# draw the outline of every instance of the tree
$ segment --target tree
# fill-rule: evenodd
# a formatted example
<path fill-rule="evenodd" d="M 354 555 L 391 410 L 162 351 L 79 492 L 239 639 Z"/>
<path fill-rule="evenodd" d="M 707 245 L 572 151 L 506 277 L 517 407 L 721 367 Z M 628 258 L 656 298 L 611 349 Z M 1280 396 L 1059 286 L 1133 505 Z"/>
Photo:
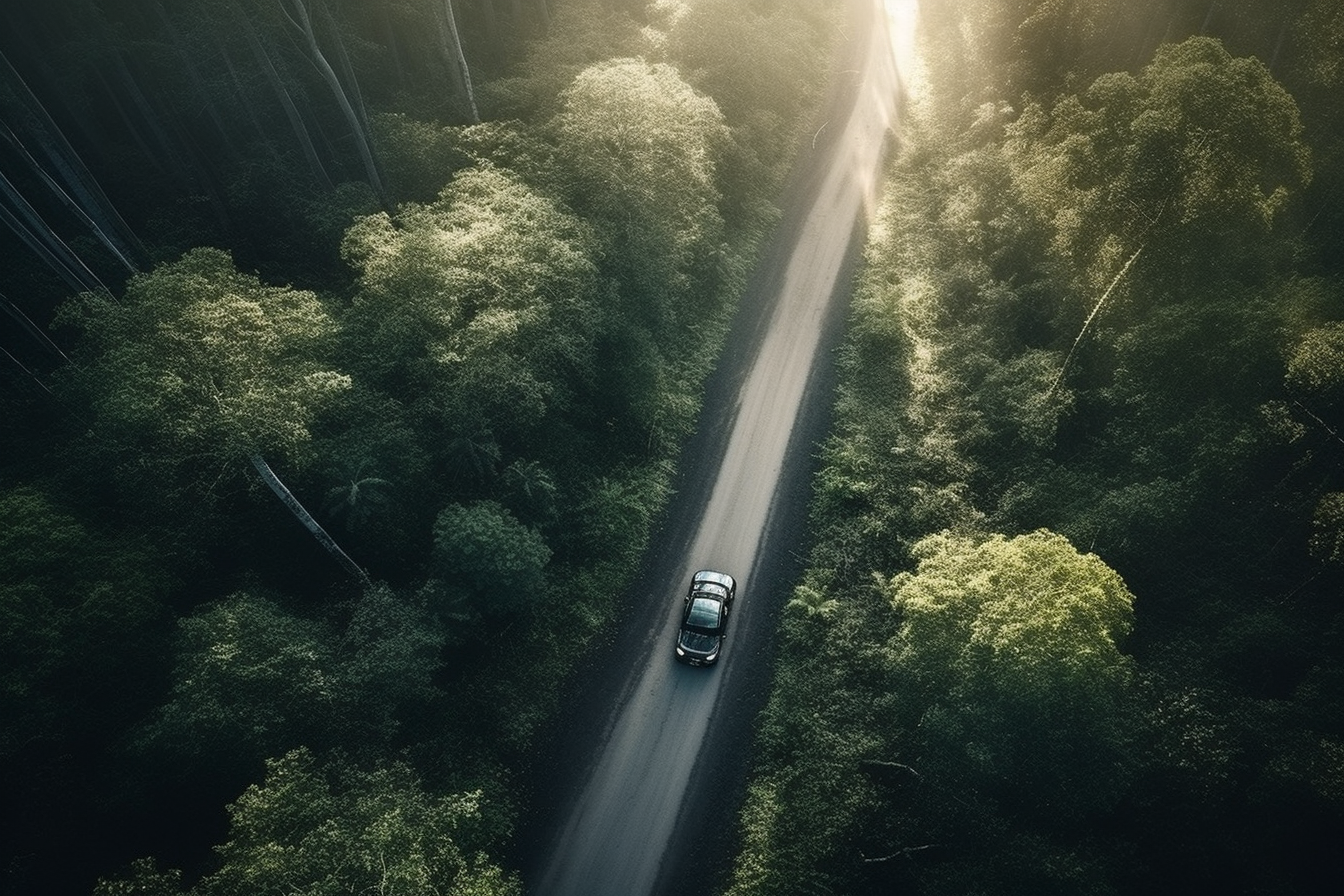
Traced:
<path fill-rule="evenodd" d="M 369 589 L 353 604 L 343 625 L 305 618 L 285 608 L 276 599 L 251 591 L 238 592 L 181 620 L 170 697 L 136 736 L 136 750 L 176 776 L 209 776 L 227 786 L 238 786 L 257 770 L 261 761 L 302 744 L 318 748 L 337 746 L 353 750 L 385 747 L 397 737 L 403 721 L 425 713 L 437 694 L 433 681 L 446 633 L 422 602 L 379 585 Z"/>
<path fill-rule="evenodd" d="M 456 85 L 461 92 L 469 110 L 469 121 L 473 124 L 479 123 L 480 119 L 468 64 L 462 46 L 452 0 L 442 0 L 442 16 L 436 16 L 436 20 L 443 35 L 442 40 L 450 71 L 454 72 Z"/>
<path fill-rule="evenodd" d="M 1297 393 L 1328 411 L 1338 409 L 1344 402 L 1344 322 L 1334 321 L 1307 331 L 1293 348 L 1287 362 L 1286 383 Z"/>
<path fill-rule="evenodd" d="M 305 41 L 310 61 L 317 68 L 341 110 L 355 142 L 370 185 L 385 207 L 390 203 L 379 172 L 361 102 L 358 98 L 358 87 L 353 80 L 353 72 L 348 75 L 351 81 L 349 89 L 343 84 L 321 49 L 308 7 L 311 0 L 280 0 L 286 2 L 289 20 Z M 329 16 L 321 0 L 316 0 L 323 15 Z M 343 53 L 338 36 L 338 50 Z"/>
<path fill-rule="evenodd" d="M 388 744 L 394 742 L 404 723 L 414 724 L 435 717 L 434 701 L 440 696 L 433 679 L 441 664 L 441 654 L 448 634 L 424 602 L 380 584 L 365 591 L 355 604 L 335 649 L 336 665 L 332 674 L 340 693 L 341 718 L 346 729 L 343 744 Z"/>
<path fill-rule="evenodd" d="M 334 677 L 333 637 L 325 625 L 290 614 L 272 599 L 250 592 L 238 592 L 181 620 L 171 696 L 139 737 L 139 749 L 161 766 L 194 776 L 207 772 L 234 785 L 249 778 L 263 759 L 302 744 L 332 744 L 341 730 L 343 696 Z"/>
<path fill-rule="evenodd" d="M 333 516 L 344 518 L 346 529 L 353 530 L 363 526 L 372 514 L 385 508 L 389 502 L 387 491 L 391 484 L 388 480 L 372 475 L 365 475 L 368 468 L 367 461 L 361 461 L 349 475 L 346 481 L 328 491 L 324 509 Z"/>
<path fill-rule="evenodd" d="M 1134 252 L 1151 245 L 1146 257 L 1153 282 L 1169 281 L 1190 288 L 1209 278 L 1261 273 L 1266 257 L 1266 235 L 1311 174 L 1296 105 L 1259 59 L 1233 57 L 1213 38 L 1192 38 L 1179 44 L 1164 45 L 1138 76 L 1118 72 L 1097 78 L 1081 95 L 1064 97 L 1049 113 L 1032 103 L 1008 130 L 1008 143 L 1027 202 L 1055 223 L 1057 249 L 1074 263 L 1092 294 L 1100 296 Z"/>
<path fill-rule="evenodd" d="M 802 613 L 806 617 L 824 620 L 833 615 L 839 603 L 835 598 L 829 597 L 824 590 L 805 584 L 801 584 L 795 588 L 794 595 L 786 605 L 787 609 Z"/>
<path fill-rule="evenodd" d="M 371 379 L 391 387 L 423 389 L 448 422 L 450 439 L 482 430 L 527 434 L 550 413 L 566 408 L 574 389 L 592 376 L 597 284 L 590 233 L 583 223 L 506 171 L 487 165 L 460 171 L 433 204 L 402 206 L 396 217 L 381 214 L 359 219 L 346 235 L 342 253 L 359 271 L 359 290 L 351 314 L 351 328 L 362 340 L 354 347 Z"/>
<path fill-rule="evenodd" d="M 1054 826 L 1112 805 L 1125 781 L 1126 693 L 1131 677 L 1131 662 L 1118 647 L 1133 625 L 1133 598 L 1118 575 L 1094 555 L 1078 553 L 1064 537 L 1043 530 L 1009 539 L 1000 534 L 983 540 L 946 533 L 925 537 L 913 550 L 919 561 L 916 572 L 898 574 L 888 583 L 893 606 L 902 622 L 891 648 L 894 663 L 908 685 L 908 720 L 918 724 L 922 749 L 944 766 L 944 783 L 953 787 L 958 775 L 968 775 L 964 787 L 987 786 Z"/>
<path fill-rule="evenodd" d="M 339 757 L 322 762 L 304 747 L 267 761 L 264 781 L 249 787 L 229 808 L 229 839 L 217 847 L 222 865 L 187 891 L 194 896 L 243 896 L 282 892 L 335 893 L 460 894 L 464 896 L 522 896 L 519 882 L 494 865 L 480 852 L 473 826 L 479 816 L 480 792 L 437 797 L 426 793 L 411 769 L 402 763 L 388 763 L 364 770 Z M 179 892 L 179 874 L 159 871 L 150 860 L 140 860 L 123 880 L 101 880 L 95 892 L 101 896 L 137 893 L 170 894 Z"/>
<path fill-rule="evenodd" d="M 722 223 L 717 207 L 719 192 L 715 177 L 717 159 L 729 136 L 715 101 L 696 93 L 672 66 L 635 59 L 615 59 L 585 68 L 563 94 L 563 109 L 554 121 L 562 155 L 566 161 L 575 205 L 601 222 L 601 230 L 611 245 L 610 258 L 621 270 L 637 315 L 661 338 L 676 333 L 675 324 L 685 323 L 683 307 L 697 264 L 719 253 Z"/>
<path fill-rule="evenodd" d="M 88 395 L 98 421 L 95 433 L 111 447 L 149 453 L 173 472 L 189 477 L 202 492 L 240 461 L 249 460 L 267 484 L 324 547 L 359 579 L 365 576 L 287 490 L 264 459 L 268 452 L 296 459 L 310 439 L 309 425 L 320 407 L 335 394 L 351 386 L 349 377 L 323 367 L 317 356 L 335 328 L 314 293 L 269 285 L 236 269 L 228 252 L 201 248 L 130 281 L 123 303 L 106 294 L 87 293 L 62 307 L 59 319 L 80 324 L 84 336 L 71 375 Z"/>
<path fill-rule="evenodd" d="M 14 796 L 5 816 L 15 818 L 29 807 L 29 799 L 52 800 L 42 790 L 57 769 L 107 746 L 143 711 L 156 672 L 165 612 L 158 600 L 166 585 L 135 536 L 101 534 L 55 503 L 44 488 L 22 485 L 0 490 L 0 612 L 0 716 L 6 720 L 0 735 L 0 763 L 4 768 L 4 786 Z M 66 802 L 70 793 L 55 798 Z"/>
<path fill-rule="evenodd" d="M 435 524 L 434 570 L 437 577 L 451 588 L 465 588 L 478 612 L 494 616 L 513 613 L 525 608 L 541 596 L 545 585 L 544 570 L 552 552 L 537 531 L 520 523 L 507 509 L 493 501 L 481 501 L 470 505 L 451 505 L 441 511 Z"/>

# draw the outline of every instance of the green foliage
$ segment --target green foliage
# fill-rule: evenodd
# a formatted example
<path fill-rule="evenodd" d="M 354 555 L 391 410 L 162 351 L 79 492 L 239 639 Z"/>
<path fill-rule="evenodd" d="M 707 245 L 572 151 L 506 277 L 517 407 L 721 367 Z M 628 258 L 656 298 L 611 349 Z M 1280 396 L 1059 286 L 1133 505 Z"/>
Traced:
<path fill-rule="evenodd" d="M 592 334 L 597 324 L 596 283 L 589 232 L 582 223 L 505 171 L 487 166 L 460 171 L 432 205 L 404 205 L 395 219 L 383 213 L 360 220 L 348 231 L 342 251 L 360 273 L 360 288 L 349 318 L 349 327 L 358 334 L 359 369 L 373 381 L 398 390 L 409 387 L 427 390 L 454 432 L 486 425 L 497 431 L 528 433 L 549 413 L 565 407 L 593 364 Z"/>
<path fill-rule="evenodd" d="M 695 273 L 704 256 L 720 254 L 722 220 L 717 209 L 719 191 L 715 177 L 716 161 L 728 136 L 721 112 L 713 100 L 695 92 L 672 66 L 635 59 L 617 59 L 596 64 L 583 70 L 563 94 L 563 108 L 554 121 L 559 149 L 566 163 L 574 205 L 595 221 L 609 245 L 607 253 L 629 295 L 630 313 L 650 326 L 657 336 L 671 336 L 686 324 Z"/>
<path fill-rule="evenodd" d="M 748 266 L 775 213 L 770 204 L 821 91 L 834 3 L 696 3 L 689 16 L 662 18 L 637 1 L 453 5 L 486 122 L 465 127 L 439 0 L 358 3 L 308 2 L 315 42 L 296 31 L 289 0 L 183 0 L 167 4 L 89 3 L 5 8 L 5 53 L 73 138 L 109 200 L 73 197 L 103 215 L 125 212 L 136 275 L 91 262 L 110 289 L 68 300 L 59 318 L 80 331 L 52 405 L 44 395 L 6 394 L 5 409 L 18 408 L 0 503 L 12 523 L 0 596 L 6 771 L 7 825 L 25 832 L 4 855 L 4 881 L 21 889 L 70 889 L 151 846 L 191 852 L 217 803 L 257 777 L 268 756 L 300 803 L 247 799 L 223 868 L 191 892 L 368 890 L 382 884 L 408 892 L 517 893 L 517 885 L 478 854 L 500 849 L 521 808 L 514 774 L 533 750 L 584 639 L 602 638 L 620 611 L 609 595 L 628 576 L 666 499 L 676 454 L 691 428 Z M 411 832 L 436 832 L 430 809 L 374 844 L 387 825 L 341 807 L 360 772 L 279 760 L 298 748 L 345 752 L 382 770 L 399 750 L 443 790 L 483 791 L 457 858 L 438 863 Z M 241 461 L 262 455 L 383 586 L 333 590 L 288 519 L 251 512 Z M 185 877 L 144 860 L 99 892 L 177 893 Z M 80 160 L 29 129 L 29 109 L 8 119 L 32 152 L 75 170 Z M 565 616 L 533 612 L 561 580 L 578 593 Z M 24 267 L 10 296 L 62 295 Z M 387 860 L 388 878 L 350 858 L 366 848 Z M 380 806 L 420 799 L 399 784 Z M 13 112 L 15 81 L 6 78 L 0 100 Z"/>
<path fill-rule="evenodd" d="M 181 621 L 178 655 L 171 698 L 152 721 L 144 735 L 145 749 L 165 763 L 182 763 L 191 772 L 223 762 L 231 765 L 234 776 L 252 773 L 261 760 L 306 742 L 330 742 L 331 732 L 326 730 L 341 698 L 332 676 L 332 639 L 322 625 L 286 613 L 275 601 L 242 591 Z"/>
<path fill-rule="evenodd" d="M 823 591 L 804 584 L 795 588 L 794 595 L 786 605 L 786 609 L 799 612 L 808 617 L 812 617 L 824 620 L 834 614 L 839 602 L 834 598 L 828 597 Z"/>
<path fill-rule="evenodd" d="M 1151 245 L 1144 264 L 1155 282 L 1165 279 L 1183 289 L 1220 271 L 1237 271 L 1264 257 L 1264 236 L 1285 209 L 1291 195 L 1309 180 L 1310 169 L 1296 104 L 1258 59 L 1233 57 L 1212 38 L 1194 38 L 1162 47 L 1137 77 L 1120 72 L 1101 76 L 1080 96 L 1065 95 L 1047 115 L 1034 103 L 1008 129 L 1006 145 L 1016 161 L 1026 203 L 1054 222 L 1055 248 L 1083 273 L 1084 283 L 1099 294 L 1133 250 Z"/>
<path fill-rule="evenodd" d="M 1323 560 L 1334 563 L 1344 562 L 1344 492 L 1331 492 L 1322 496 L 1313 515 L 1313 533 L 1310 544 L 1313 554 Z"/>
<path fill-rule="evenodd" d="M 142 708 L 142 700 L 134 695 L 147 674 L 142 653 L 157 650 L 164 610 L 157 600 L 163 588 L 143 551 L 128 538 L 111 538 L 94 533 L 71 514 L 56 506 L 44 491 L 27 485 L 0 490 L 0 555 L 5 561 L 0 567 L 0 716 L 6 720 L 0 740 L 0 755 L 10 767 L 20 761 L 52 761 L 46 752 L 69 737 L 98 743 L 117 735 L 118 714 Z"/>
<path fill-rule="evenodd" d="M 595 63 L 636 53 L 642 47 L 640 14 L 643 3 L 614 3 L 609 0 L 568 0 L 555 9 L 545 34 L 531 43 L 527 54 L 508 74 L 482 85 L 481 96 L 483 110 L 488 118 L 501 120 L 516 119 L 540 121 L 553 114 L 559 103 L 558 97 L 580 71 Z"/>
<path fill-rule="evenodd" d="M 590 481 L 583 493 L 574 496 L 573 519 L 574 528 L 565 535 L 572 549 L 582 546 L 614 545 L 623 544 L 622 532 L 649 532 L 656 515 L 661 511 L 670 495 L 668 468 L 613 470 Z M 627 561 L 634 562 L 634 554 L 625 556 Z M 610 556 L 609 549 L 603 554 Z"/>
<path fill-rule="evenodd" d="M 135 860 L 121 877 L 99 879 L 93 889 L 94 896 L 179 896 L 182 892 L 181 879 L 183 874 L 176 869 L 159 870 L 155 861 L 149 857 Z"/>
<path fill-rule="evenodd" d="M 948 783 L 961 777 L 969 787 L 989 786 L 1008 791 L 1019 810 L 1040 821 L 1065 825 L 1082 815 L 1110 807 L 1123 787 L 1126 716 L 1124 702 L 1132 667 L 1118 646 L 1133 626 L 1132 596 L 1118 575 L 1095 556 L 1079 554 L 1065 538 L 1044 530 L 1010 539 L 998 535 L 982 542 L 947 534 L 931 536 L 915 545 L 918 570 L 894 577 L 889 588 L 902 627 L 893 644 L 894 661 L 906 684 L 905 695 L 924 752 L 945 768 Z"/>
<path fill-rule="evenodd" d="M 1337 203 L 1313 179 L 1311 152 L 1329 144 L 1339 98 L 1297 86 L 1326 78 L 1335 17 L 1320 4 L 1174 4 L 1055 2 L 965 2 L 922 6 L 929 78 L 912 104 L 868 247 L 843 354 L 836 426 L 824 449 L 811 516 L 818 544 L 781 625 L 783 647 L 742 820 L 744 848 L 729 893 L 1110 893 L 1170 889 L 1289 893 L 1334 874 L 1329 844 L 1315 833 L 1337 823 L 1333 762 L 1340 677 L 1337 655 L 1339 401 L 1336 327 L 1342 315 L 1331 275 Z M 1294 38 L 1312 67 L 1294 75 L 1293 16 L 1306 8 L 1322 34 Z M 1261 26 L 1286 41 L 1273 66 L 1293 94 L 1273 78 Z M 1231 47 L 1259 46 L 1261 57 L 1237 57 Z M 1202 26 L 1229 39 L 1190 38 Z"/>
<path fill-rule="evenodd" d="M 734 866 L 729 895 L 785 896 L 861 890 L 863 859 L 890 852 L 892 831 L 882 816 L 887 797 L 867 769 L 894 756 L 893 697 L 901 687 L 883 641 L 894 634 L 897 618 L 884 594 L 870 583 L 838 592 L 816 581 L 803 586 L 833 601 L 823 623 L 806 613 L 788 612 L 783 616 L 781 655 L 790 659 L 777 665 L 775 686 L 762 717 L 758 738 L 759 772 L 750 784 L 742 814 L 744 849 Z"/>
<path fill-rule="evenodd" d="M 196 248 L 179 260 L 132 279 L 122 303 L 104 295 L 88 294 L 63 308 L 61 320 L 79 324 L 84 334 L 78 378 L 100 420 L 102 437 L 116 441 L 152 439 L 151 444 L 179 462 L 229 464 L 261 451 L 296 456 L 310 440 L 309 426 L 320 404 L 350 385 L 350 378 L 325 368 L 318 357 L 335 328 L 314 293 L 269 285 L 236 269 L 227 252 Z"/>
<path fill-rule="evenodd" d="M 434 698 L 431 682 L 445 637 L 424 609 L 380 586 L 358 599 L 343 630 L 293 614 L 268 597 L 241 591 L 182 620 L 171 697 L 139 735 L 138 750 L 164 768 L 183 775 L 209 774 L 233 781 L 253 775 L 263 759 L 302 745 L 321 747 L 340 743 L 352 748 L 378 747 L 395 739 L 401 719 L 420 710 Z"/>
<path fill-rule="evenodd" d="M 825 86 L 824 67 L 830 22 L 826 3 L 754 3 L 731 0 L 702 0 L 692 4 L 663 4 L 669 19 L 666 32 L 658 32 L 667 60 L 675 64 L 695 89 L 713 98 L 732 130 L 732 139 L 719 165 L 726 173 L 719 180 L 726 217 L 758 215 L 768 220 L 772 211 L 758 206 L 781 185 L 801 130 L 812 122 L 806 117 Z"/>
<path fill-rule="evenodd" d="M 1344 398 L 1344 322 L 1333 322 L 1307 332 L 1293 349 L 1287 363 L 1286 378 L 1288 385 L 1314 399 L 1337 406 Z"/>
<path fill-rule="evenodd" d="M 545 582 L 544 569 L 551 556 L 551 550 L 537 531 L 520 523 L 507 509 L 492 500 L 468 505 L 451 505 L 440 512 L 435 523 L 434 573 L 450 587 L 466 589 L 475 608 L 483 614 L 495 616 L 515 613 L 533 604 L 543 593 Z"/>
<path fill-rule="evenodd" d="M 480 793 L 436 797 L 425 793 L 412 771 L 402 763 L 385 764 L 366 772 L 339 759 L 321 763 L 308 751 L 300 748 L 268 762 L 263 782 L 249 787 L 230 808 L 230 838 L 217 849 L 222 865 L 189 892 L 203 896 L 229 896 L 294 890 L 312 893 L 382 892 L 412 894 L 445 893 L 478 896 L 516 896 L 522 891 L 516 881 L 470 850 L 471 827 L 479 812 Z"/>

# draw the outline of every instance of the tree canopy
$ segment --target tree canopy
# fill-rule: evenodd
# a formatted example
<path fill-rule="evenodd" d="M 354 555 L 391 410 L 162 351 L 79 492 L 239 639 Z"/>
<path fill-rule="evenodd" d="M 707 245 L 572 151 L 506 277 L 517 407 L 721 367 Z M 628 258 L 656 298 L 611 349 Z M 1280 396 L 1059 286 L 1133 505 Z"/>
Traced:
<path fill-rule="evenodd" d="M 78 324 L 84 334 L 77 374 L 105 435 L 114 443 L 150 438 L 174 460 L 218 468 L 261 452 L 297 457 L 310 439 L 309 426 L 322 403 L 350 385 L 349 377 L 323 365 L 322 352 L 336 328 L 314 292 L 267 285 L 255 276 L 237 271 L 227 251 L 201 248 L 130 281 L 124 299 L 88 292 L 62 310 L 62 320 Z"/>
<path fill-rule="evenodd" d="M 487 420 L 525 432 L 547 415 L 568 405 L 575 387 L 592 375 L 594 333 L 600 321 L 590 231 L 583 223 L 506 171 L 486 166 L 460 171 L 433 204 L 402 206 L 395 219 L 384 213 L 359 220 L 346 235 L 342 252 L 361 274 L 352 320 L 366 339 L 356 346 L 364 369 L 387 385 L 398 384 L 398 368 L 410 387 L 429 389 L 455 427 L 466 428 Z"/>

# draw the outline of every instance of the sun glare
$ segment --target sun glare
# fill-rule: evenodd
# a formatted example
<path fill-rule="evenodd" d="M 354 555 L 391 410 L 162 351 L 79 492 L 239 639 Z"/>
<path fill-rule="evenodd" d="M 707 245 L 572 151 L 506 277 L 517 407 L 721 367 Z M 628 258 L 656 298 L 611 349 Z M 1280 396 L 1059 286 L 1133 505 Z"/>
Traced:
<path fill-rule="evenodd" d="M 919 67 L 917 43 L 917 34 L 919 15 L 919 0 L 884 0 L 890 42 L 901 89 L 908 94 L 914 93 L 917 86 Z"/>

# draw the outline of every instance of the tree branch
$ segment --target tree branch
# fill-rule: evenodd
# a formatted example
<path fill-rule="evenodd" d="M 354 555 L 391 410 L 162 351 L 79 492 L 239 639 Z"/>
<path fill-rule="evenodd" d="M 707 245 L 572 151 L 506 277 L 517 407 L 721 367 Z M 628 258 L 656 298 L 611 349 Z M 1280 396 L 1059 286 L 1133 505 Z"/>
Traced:
<path fill-rule="evenodd" d="M 1293 399 L 1293 404 L 1314 421 L 1334 439 L 1344 445 L 1344 439 L 1337 430 L 1333 428 L 1321 418 L 1310 410 L 1297 399 Z"/>
<path fill-rule="evenodd" d="M 883 863 L 901 857 L 907 857 L 913 853 L 941 846 L 941 844 L 931 843 L 915 847 L 909 847 L 898 850 L 886 856 L 869 858 L 865 856 L 862 860 L 865 863 Z"/>
<path fill-rule="evenodd" d="M 891 768 L 901 770 L 907 772 L 917 778 L 922 778 L 918 771 L 910 766 L 899 762 L 868 759 L 859 761 L 861 767 L 869 766 L 883 768 Z"/>
<path fill-rule="evenodd" d="M 1071 347 L 1055 379 L 1047 393 L 1047 397 L 1053 395 L 1061 383 L 1070 361 L 1091 324 L 1114 289 L 1143 251 L 1146 244 L 1140 246 L 1126 262 L 1092 310 Z"/>

